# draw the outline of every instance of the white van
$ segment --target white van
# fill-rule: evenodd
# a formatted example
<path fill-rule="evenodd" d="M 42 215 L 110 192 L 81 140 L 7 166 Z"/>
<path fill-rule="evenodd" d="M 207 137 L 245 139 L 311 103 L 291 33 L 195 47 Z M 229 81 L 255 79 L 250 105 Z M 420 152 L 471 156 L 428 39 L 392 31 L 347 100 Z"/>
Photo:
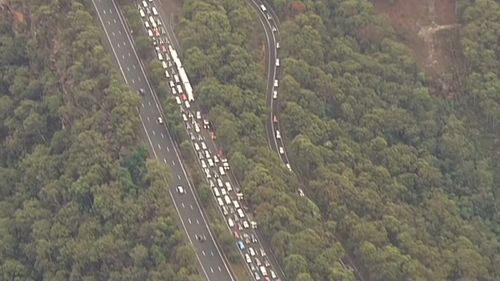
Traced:
<path fill-rule="evenodd" d="M 234 227 L 234 223 L 232 219 L 230 218 L 228 218 L 228 223 L 229 227 Z"/>
<path fill-rule="evenodd" d="M 225 182 L 225 186 L 228 191 L 232 191 L 232 187 L 230 183 L 231 182 Z"/>
<path fill-rule="evenodd" d="M 200 129 L 197 123 L 194 124 L 195 130 L 198 134 L 200 131 Z M 211 157 L 206 157 L 209 158 Z"/>
<path fill-rule="evenodd" d="M 190 108 L 190 104 L 189 101 L 186 100 L 185 102 L 185 106 L 188 110 Z"/>
<path fill-rule="evenodd" d="M 183 92 L 181 85 L 177 84 L 179 85 L 176 86 L 179 93 L 180 94 L 184 93 Z"/>
<path fill-rule="evenodd" d="M 180 83 L 179 77 L 176 73 L 174 76 L 174 79 L 175 83 Z"/>
<path fill-rule="evenodd" d="M 231 203 L 231 200 L 229 196 L 227 195 L 225 195 L 224 198 L 225 203 L 228 205 L 232 204 Z"/>
<path fill-rule="evenodd" d="M 155 19 L 151 16 L 150 15 L 149 20 L 151 24 L 154 28 L 157 28 L 157 25 Z"/>
<path fill-rule="evenodd" d="M 219 178 L 217 179 L 217 183 L 220 188 L 224 187 L 222 180 Z"/>
<path fill-rule="evenodd" d="M 267 276 L 267 272 L 265 266 L 260 266 L 260 271 L 263 276 Z"/>
<path fill-rule="evenodd" d="M 206 146 L 205 142 L 202 141 L 201 144 L 201 146 L 203 150 L 207 150 L 207 146 Z"/>
<path fill-rule="evenodd" d="M 238 216 L 242 219 L 246 216 L 244 214 L 242 210 L 242 209 L 237 209 Z"/>
<path fill-rule="evenodd" d="M 223 188 L 221 188 L 221 193 L 223 196 L 227 195 L 227 193 L 225 189 Z"/>
<path fill-rule="evenodd" d="M 212 160 L 212 159 L 209 158 L 208 160 L 207 158 L 209 166 L 212 167 L 214 166 L 214 164 Z"/>
<path fill-rule="evenodd" d="M 141 18 L 144 18 L 145 16 L 144 10 L 141 8 L 139 8 L 139 10 Z"/>
<path fill-rule="evenodd" d="M 256 253 L 255 252 L 253 248 L 251 247 L 249 247 L 248 250 L 250 254 L 252 257 L 255 256 Z"/>
<path fill-rule="evenodd" d="M 153 15 L 157 16 L 158 14 L 158 12 L 156 8 L 154 7 L 152 7 L 152 11 Z"/>
<path fill-rule="evenodd" d="M 224 204 L 224 203 L 220 197 L 216 199 L 218 200 L 217 201 L 220 207 L 221 205 L 221 208 Z"/>
<path fill-rule="evenodd" d="M 167 74 L 169 72 L 166 70 L 168 67 L 167 63 L 164 61 L 162 61 L 162 66 L 165 70 Z M 169 78 L 169 76 L 166 77 Z"/>
<path fill-rule="evenodd" d="M 213 191 L 216 197 L 220 197 L 220 195 L 219 190 L 215 187 L 214 186 Z"/>
<path fill-rule="evenodd" d="M 195 142 L 194 145 L 194 149 L 196 149 L 196 151 L 200 150 L 200 145 L 199 147 L 198 143 Z"/>
<path fill-rule="evenodd" d="M 174 98 L 176 99 L 176 103 L 179 105 L 181 105 L 181 101 L 179 97 L 177 96 Z"/>
<path fill-rule="evenodd" d="M 279 67 L 280 66 L 280 62 L 278 57 L 276 60 L 276 67 Z"/>
<path fill-rule="evenodd" d="M 158 53 L 158 59 L 161 61 L 163 61 L 163 56 L 159 51 Z"/>
<path fill-rule="evenodd" d="M 274 87 L 278 87 L 278 81 L 277 78 L 274 82 Z"/>
<path fill-rule="evenodd" d="M 267 11 L 266 7 L 262 4 L 261 3 L 260 7 L 263 12 L 266 12 Z"/>
<path fill-rule="evenodd" d="M 144 8 L 148 7 L 148 5 L 146 1 L 142 1 L 143 6 Z"/>
<path fill-rule="evenodd" d="M 233 200 L 233 204 L 236 209 L 239 209 L 240 207 L 239 202 L 237 200 Z"/>
<path fill-rule="evenodd" d="M 225 174 L 225 172 L 223 167 L 221 166 L 220 165 L 219 170 L 220 173 L 223 177 Z"/>
<path fill-rule="evenodd" d="M 149 29 L 147 30 L 148 34 L 149 37 L 153 37 L 153 32 Z"/>

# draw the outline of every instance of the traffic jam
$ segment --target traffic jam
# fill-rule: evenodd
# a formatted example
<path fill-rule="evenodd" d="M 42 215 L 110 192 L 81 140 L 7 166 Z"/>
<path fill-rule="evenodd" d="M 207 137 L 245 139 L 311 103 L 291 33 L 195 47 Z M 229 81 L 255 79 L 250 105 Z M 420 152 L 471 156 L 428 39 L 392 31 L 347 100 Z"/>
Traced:
<path fill-rule="evenodd" d="M 190 136 L 195 154 L 220 210 L 225 217 L 228 228 L 237 240 L 237 246 L 254 279 L 267 281 L 280 280 L 269 261 L 268 257 L 254 231 L 258 225 L 244 212 L 246 208 L 243 203 L 243 195 L 240 191 L 239 187 L 234 185 L 230 173 L 230 166 L 222 151 L 216 149 L 214 141 L 215 133 L 209 121 L 203 117 L 200 111 L 195 109 L 194 99 L 191 84 L 178 56 L 176 51 L 169 40 L 164 26 L 158 12 L 152 0 L 139 2 L 138 9 L 148 35 L 152 41 L 156 51 L 157 58 L 161 63 L 173 97 L 180 108 L 182 119 Z M 207 238 L 200 235 L 195 235 L 196 239 L 202 242 Z M 163 120 L 159 117 L 158 122 L 163 124 Z"/>

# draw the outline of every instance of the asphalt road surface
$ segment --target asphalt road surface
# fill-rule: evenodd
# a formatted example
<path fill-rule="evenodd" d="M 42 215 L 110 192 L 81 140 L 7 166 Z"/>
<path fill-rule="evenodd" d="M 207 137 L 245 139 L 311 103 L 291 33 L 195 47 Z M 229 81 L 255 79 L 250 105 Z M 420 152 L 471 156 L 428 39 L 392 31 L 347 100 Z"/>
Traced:
<path fill-rule="evenodd" d="M 121 71 L 126 82 L 135 90 L 143 89 L 144 93 L 141 106 L 138 111 L 147 140 L 156 159 L 169 166 L 172 172 L 171 187 L 165 187 L 170 189 L 170 193 L 184 229 L 190 242 L 194 245 L 197 259 L 206 278 L 211 281 L 231 281 L 235 280 L 209 229 L 205 217 L 195 196 L 190 182 L 187 177 L 181 160 L 177 151 L 177 147 L 170 136 L 165 125 L 158 121 L 159 117 L 164 118 L 158 99 L 149 84 L 141 64 L 136 54 L 122 17 L 113 1 L 107 0 L 92 0 L 99 19 L 103 27 Z M 177 190 L 177 186 L 182 186 L 185 191 L 182 195 Z M 196 236 L 206 237 L 206 241 L 199 241 Z"/>

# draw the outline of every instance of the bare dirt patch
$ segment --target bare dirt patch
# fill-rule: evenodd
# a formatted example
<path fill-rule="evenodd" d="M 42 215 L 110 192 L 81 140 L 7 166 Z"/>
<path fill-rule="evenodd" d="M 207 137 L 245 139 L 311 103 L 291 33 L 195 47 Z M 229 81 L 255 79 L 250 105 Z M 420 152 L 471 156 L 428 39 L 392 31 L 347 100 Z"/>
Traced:
<path fill-rule="evenodd" d="M 370 0 L 378 13 L 387 16 L 394 29 L 400 37 L 402 42 L 412 49 L 416 60 L 419 65 L 423 70 L 434 82 L 436 90 L 447 96 L 453 95 L 453 89 L 458 85 L 455 85 L 457 68 L 456 63 L 456 58 L 459 46 L 458 39 L 459 26 L 456 11 L 456 0 L 394 0 L 392 5 L 389 0 Z"/>

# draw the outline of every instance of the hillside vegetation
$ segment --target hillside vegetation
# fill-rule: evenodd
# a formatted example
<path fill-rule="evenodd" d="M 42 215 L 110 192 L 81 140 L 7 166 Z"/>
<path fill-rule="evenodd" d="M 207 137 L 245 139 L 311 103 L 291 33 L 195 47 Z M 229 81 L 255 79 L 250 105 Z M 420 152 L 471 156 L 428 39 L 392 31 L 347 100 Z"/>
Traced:
<path fill-rule="evenodd" d="M 146 160 L 147 150 L 137 146 L 139 122 L 136 111 L 140 101 L 137 94 L 129 90 L 117 74 L 108 54 L 101 44 L 101 32 L 97 27 L 95 19 L 81 1 L 12 1 L 0 11 L 0 269 L 0 280 L 161 280 L 176 281 L 201 280 L 196 271 L 193 250 L 184 244 L 182 232 L 177 228 L 175 212 L 170 205 L 168 190 L 169 171 L 156 161 Z"/>
<path fill-rule="evenodd" d="M 181 36 L 185 48 L 186 66 L 196 82 L 196 94 L 216 125 L 218 141 L 228 155 L 234 171 L 263 231 L 272 243 L 273 249 L 289 280 L 354 280 L 353 274 L 342 269 L 337 260 L 346 256 L 353 260 L 366 280 L 498 280 L 500 276 L 500 227 L 496 138 L 498 75 L 498 4 L 494 1 L 461 1 L 460 12 L 464 26 L 462 34 L 464 54 L 470 66 L 467 81 L 466 97 L 450 101 L 429 95 L 429 82 L 417 66 L 409 50 L 397 40 L 388 24 L 375 14 L 370 3 L 365 0 L 306 1 L 302 2 L 277 0 L 272 3 L 282 19 L 280 57 L 283 65 L 279 94 L 283 99 L 281 119 L 285 128 L 293 168 L 298 171 L 301 181 L 291 175 L 267 147 L 264 125 L 267 111 L 264 107 L 263 68 L 251 40 L 253 34 L 261 32 L 254 12 L 242 1 L 192 1 L 184 1 L 184 17 Z M 297 197 L 295 190 L 302 185 L 310 199 Z"/>

